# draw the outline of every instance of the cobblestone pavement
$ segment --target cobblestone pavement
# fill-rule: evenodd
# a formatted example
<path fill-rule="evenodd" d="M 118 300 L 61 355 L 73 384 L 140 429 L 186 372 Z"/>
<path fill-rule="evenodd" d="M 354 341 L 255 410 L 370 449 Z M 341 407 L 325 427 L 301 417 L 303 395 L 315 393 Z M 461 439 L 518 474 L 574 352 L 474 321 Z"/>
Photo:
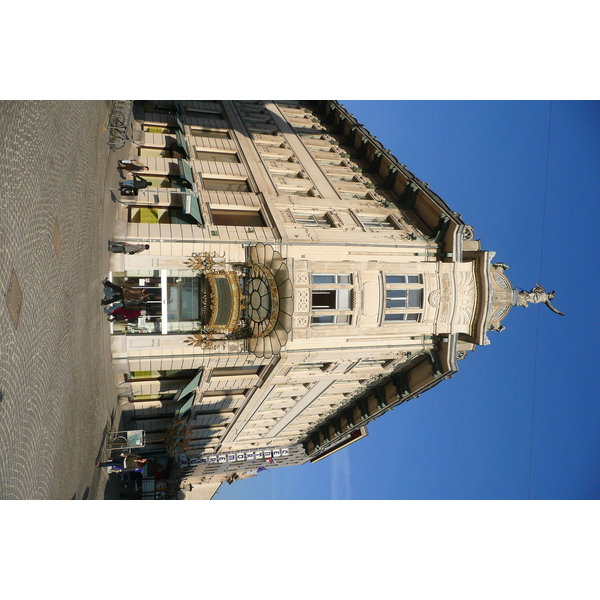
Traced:
<path fill-rule="evenodd" d="M 107 394 L 108 379 L 105 370 L 108 325 L 99 304 L 107 252 L 103 228 L 105 213 L 104 180 L 109 155 L 105 126 L 110 102 L 66 101 L 21 102 L 0 101 L 0 499 L 102 499 L 107 475 L 94 466 L 116 401 Z"/>

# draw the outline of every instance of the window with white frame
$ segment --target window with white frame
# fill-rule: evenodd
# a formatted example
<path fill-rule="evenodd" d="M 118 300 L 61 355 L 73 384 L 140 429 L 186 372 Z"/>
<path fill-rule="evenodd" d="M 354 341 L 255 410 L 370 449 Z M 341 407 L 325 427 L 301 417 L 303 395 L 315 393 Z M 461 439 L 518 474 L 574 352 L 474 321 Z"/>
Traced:
<path fill-rule="evenodd" d="M 399 322 L 419 322 L 421 317 L 421 313 L 409 309 L 421 309 L 423 301 L 422 275 L 418 274 L 389 274 L 385 276 L 386 288 L 384 322 L 388 323 Z"/>
<path fill-rule="evenodd" d="M 366 229 L 394 229 L 396 228 L 393 222 L 386 216 L 373 216 L 357 215 L 362 225 Z"/>
<path fill-rule="evenodd" d="M 312 310 L 311 323 L 315 325 L 351 324 L 352 320 L 353 297 L 352 274 L 312 274 L 313 287 L 311 297 L 311 306 Z"/>
<path fill-rule="evenodd" d="M 352 274 L 312 274 L 312 284 L 323 284 L 346 285 L 352 285 Z"/>
<path fill-rule="evenodd" d="M 332 227 L 332 224 L 325 213 L 300 213 L 293 211 L 292 212 L 293 217 L 297 224 L 307 227 Z"/>

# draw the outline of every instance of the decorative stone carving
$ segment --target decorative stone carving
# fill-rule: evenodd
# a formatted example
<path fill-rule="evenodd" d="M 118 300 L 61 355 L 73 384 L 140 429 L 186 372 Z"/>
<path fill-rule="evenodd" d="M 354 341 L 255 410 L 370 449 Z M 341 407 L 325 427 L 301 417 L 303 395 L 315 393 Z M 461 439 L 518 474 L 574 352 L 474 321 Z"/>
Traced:
<path fill-rule="evenodd" d="M 307 272 L 297 272 L 296 275 L 296 283 L 302 285 L 308 285 L 309 283 L 309 273 Z"/>
<path fill-rule="evenodd" d="M 297 312 L 308 312 L 309 308 L 309 289 L 298 289 L 296 293 L 296 306 Z"/>
<path fill-rule="evenodd" d="M 434 290 L 429 294 L 428 299 L 429 304 L 433 307 L 439 307 L 441 299 L 441 293 L 439 289 L 435 289 L 437 290 Z"/>

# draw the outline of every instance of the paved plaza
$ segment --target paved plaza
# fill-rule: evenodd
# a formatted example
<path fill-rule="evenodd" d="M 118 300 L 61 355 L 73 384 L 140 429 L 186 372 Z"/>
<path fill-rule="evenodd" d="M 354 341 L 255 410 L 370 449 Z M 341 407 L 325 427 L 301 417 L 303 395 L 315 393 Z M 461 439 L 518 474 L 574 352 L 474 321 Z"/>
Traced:
<path fill-rule="evenodd" d="M 114 217 L 104 174 L 113 172 L 116 159 L 107 146 L 106 125 L 110 102 L 103 101 L 48 101 L 38 102 L 2 101 L 0 105 L 0 499 L 103 499 L 107 477 L 105 470 L 94 467 L 101 451 L 103 436 L 116 412 L 116 395 L 109 365 L 109 325 L 100 306 L 102 277 L 108 273 L 107 240 Z"/>

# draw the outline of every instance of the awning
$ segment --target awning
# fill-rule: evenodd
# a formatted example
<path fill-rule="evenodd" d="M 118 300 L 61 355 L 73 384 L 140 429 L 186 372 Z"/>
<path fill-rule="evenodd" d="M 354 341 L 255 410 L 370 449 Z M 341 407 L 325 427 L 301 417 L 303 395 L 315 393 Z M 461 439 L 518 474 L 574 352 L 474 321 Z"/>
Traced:
<path fill-rule="evenodd" d="M 177 123 L 179 129 L 183 132 L 185 131 L 183 122 L 181 120 L 178 113 L 178 115 L 176 115 L 176 119 Z"/>
<path fill-rule="evenodd" d="M 195 399 L 195 394 L 191 394 L 188 399 L 185 403 L 179 410 L 178 414 L 176 418 L 180 419 L 190 410 L 194 403 Z"/>
<path fill-rule="evenodd" d="M 203 226 L 204 222 L 201 211 L 198 197 L 190 191 L 186 191 L 186 196 L 185 201 L 183 207 L 183 212 L 193 218 L 197 221 L 199 225 Z"/>
<path fill-rule="evenodd" d="M 190 154 L 188 146 L 183 132 L 179 130 L 175 132 L 178 146 L 182 148 L 189 159 L 190 155 Z"/>
<path fill-rule="evenodd" d="M 197 373 L 192 379 L 189 384 L 185 386 L 182 390 L 180 390 L 174 399 L 175 401 L 179 401 L 184 399 L 187 395 L 193 392 L 198 386 L 202 377 L 204 367 L 200 367 Z"/>
<path fill-rule="evenodd" d="M 192 186 L 194 183 L 194 179 L 191 167 L 187 160 L 183 159 L 179 159 L 178 161 L 180 173 L 180 177 L 188 181 Z"/>

